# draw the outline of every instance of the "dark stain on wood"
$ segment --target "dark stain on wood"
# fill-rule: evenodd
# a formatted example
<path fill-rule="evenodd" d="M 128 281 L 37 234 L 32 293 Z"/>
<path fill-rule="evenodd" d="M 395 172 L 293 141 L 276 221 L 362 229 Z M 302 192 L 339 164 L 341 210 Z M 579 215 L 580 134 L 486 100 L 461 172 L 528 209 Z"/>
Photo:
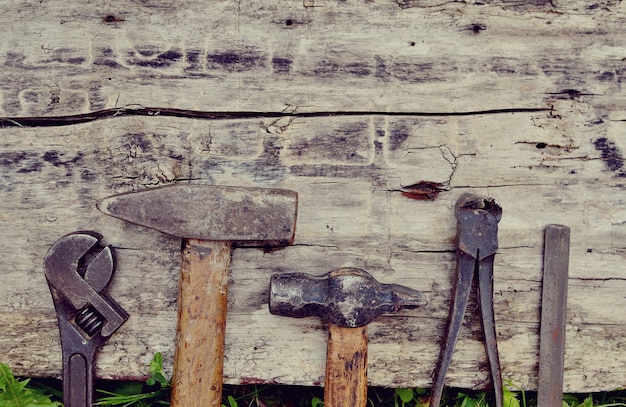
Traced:
<path fill-rule="evenodd" d="M 367 363 L 367 351 L 356 351 L 352 356 L 352 357 L 344 360 L 345 372 L 351 372 L 357 369 L 363 369 Z M 353 399 L 356 399 L 356 396 L 353 396 Z"/>
<path fill-rule="evenodd" d="M 136 65 L 142 67 L 156 68 L 155 69 L 168 67 L 180 61 L 183 55 L 179 49 L 175 48 L 163 52 L 147 47 L 149 48 L 139 49 L 135 52 L 130 52 L 127 62 L 130 65 Z M 135 55 L 139 53 L 139 56 Z"/>
<path fill-rule="evenodd" d="M 257 378 L 249 377 L 241 377 L 240 382 L 241 385 L 277 385 L 282 384 L 274 380 L 269 380 Z"/>
<path fill-rule="evenodd" d="M 102 22 L 109 25 L 116 25 L 125 21 L 125 19 L 121 17 L 119 17 L 113 14 L 108 14 L 102 18 Z"/>
<path fill-rule="evenodd" d="M 626 177 L 626 170 L 624 167 L 624 158 L 620 150 L 616 144 L 605 137 L 600 137 L 593 142 L 595 149 L 601 153 L 601 157 L 611 172 L 614 172 L 617 177 Z"/>
<path fill-rule="evenodd" d="M 64 64 L 75 65 L 79 65 L 85 63 L 87 57 L 80 56 L 76 56 L 77 49 L 70 49 L 61 48 L 59 49 L 54 49 L 50 59 L 43 62 L 55 62 Z"/>
<path fill-rule="evenodd" d="M 95 50 L 96 55 L 93 61 L 93 65 L 100 66 L 106 66 L 112 68 L 121 68 L 122 66 L 115 60 L 117 56 L 113 50 L 109 48 L 102 48 Z"/>
<path fill-rule="evenodd" d="M 0 166 L 6 169 L 14 169 L 18 173 L 22 173 L 26 174 L 41 171 L 42 163 L 38 158 L 36 154 L 22 151 L 17 152 L 0 152 Z"/>
<path fill-rule="evenodd" d="M 96 181 L 97 179 L 97 174 L 93 173 L 92 171 L 88 169 L 84 169 L 81 173 L 81 179 L 82 179 L 89 182 Z"/>
<path fill-rule="evenodd" d="M 442 66 L 436 68 L 435 67 L 435 63 L 430 61 L 416 62 L 411 62 L 407 60 L 394 63 L 390 68 L 390 73 L 397 79 L 411 83 L 419 83 L 443 81 L 445 78 L 434 75 L 440 75 L 446 71 L 443 66 L 446 63 L 442 61 Z M 449 65 L 447 69 L 455 70 L 457 68 Z"/>
<path fill-rule="evenodd" d="M 564 89 L 558 92 L 550 93 L 549 92 L 550 95 L 554 95 L 555 99 L 568 100 L 566 99 L 572 100 L 576 100 L 580 98 L 582 96 L 590 96 L 594 94 L 586 93 L 576 89 Z"/>
<path fill-rule="evenodd" d="M 54 167 L 63 167 L 67 171 L 66 176 L 72 175 L 70 169 L 80 165 L 84 158 L 85 154 L 81 152 L 77 152 L 75 156 L 66 160 L 62 160 L 62 154 L 56 151 L 50 151 L 46 152 L 42 155 L 21 151 L 16 152 L 4 152 L 0 153 L 0 166 L 5 169 L 14 171 L 21 174 L 27 174 L 37 172 L 41 172 L 46 162 Z"/>
<path fill-rule="evenodd" d="M 127 141 L 124 146 L 128 149 L 128 156 L 132 158 L 137 158 L 141 153 L 146 152 L 150 152 L 153 148 L 152 141 L 147 138 L 145 134 L 141 133 L 131 133 L 123 136 Z"/>
<path fill-rule="evenodd" d="M 487 65 L 490 71 L 495 72 L 504 76 L 509 76 L 516 75 L 530 77 L 536 77 L 539 73 L 539 68 L 530 64 L 513 58 L 501 57 L 494 57 Z"/>
<path fill-rule="evenodd" d="M 479 23 L 471 23 L 467 28 L 467 30 L 471 31 L 474 34 L 480 34 L 480 32 L 486 30 L 487 28 L 485 24 Z"/>
<path fill-rule="evenodd" d="M 375 71 L 375 67 L 370 64 L 366 61 L 361 60 L 355 61 L 351 61 L 347 58 L 344 59 L 338 56 L 331 55 L 330 57 L 318 61 L 315 67 L 312 71 L 313 76 L 324 78 L 344 77 L 348 76 L 361 77 L 371 76 Z"/>
<path fill-rule="evenodd" d="M 382 57 L 378 56 L 375 57 L 376 64 L 375 77 L 376 77 L 381 80 L 386 82 L 390 80 L 390 76 L 391 76 L 388 70 L 386 62 Z"/>
<path fill-rule="evenodd" d="M 231 73 L 234 72 L 244 72 L 252 70 L 258 67 L 265 67 L 266 63 L 266 57 L 260 52 L 249 48 L 241 50 L 232 50 L 210 54 L 206 56 L 207 64 L 207 69 L 214 70 L 224 70 Z"/>
<path fill-rule="evenodd" d="M 392 124 L 390 132 L 389 141 L 389 146 L 390 150 L 394 151 L 399 149 L 403 146 L 406 141 L 410 136 L 408 127 L 403 123 L 397 122 Z"/>
<path fill-rule="evenodd" d="M 84 153 L 78 152 L 73 158 L 66 160 L 62 160 L 59 152 L 55 151 L 49 151 L 44 153 L 42 157 L 44 161 L 49 163 L 55 167 L 61 167 L 59 166 L 68 167 L 74 165 L 81 162 L 84 157 Z"/>
<path fill-rule="evenodd" d="M 352 163 L 365 163 L 369 161 L 368 155 L 371 148 L 368 144 L 369 123 L 363 121 L 359 121 L 339 126 L 333 130 L 331 134 L 322 134 L 310 139 L 297 141 L 289 146 L 289 150 L 290 154 L 300 157 L 305 157 L 315 159 L 325 159 L 345 161 L 346 160 Z"/>
<path fill-rule="evenodd" d="M 203 70 L 202 63 L 200 57 L 203 51 L 199 49 L 187 49 L 185 52 L 185 61 L 186 63 L 185 72 L 192 73 L 194 74 L 199 73 Z"/>
<path fill-rule="evenodd" d="M 356 179 L 366 177 L 373 179 L 380 175 L 381 169 L 375 165 L 345 165 L 323 164 L 301 164 L 297 165 L 293 165 L 289 167 L 289 173 L 294 176 L 309 177 L 317 177 L 340 178 Z"/>
<path fill-rule="evenodd" d="M 287 58 L 276 57 L 272 58 L 272 64 L 273 72 L 279 74 L 285 74 L 290 72 L 291 70 L 292 60 L 288 58 Z"/>
<path fill-rule="evenodd" d="M 4 60 L 4 66 L 9 67 L 22 68 L 24 65 L 25 58 L 26 58 L 24 54 L 20 52 L 8 51 L 7 50 L 6 55 L 6 56 Z"/>

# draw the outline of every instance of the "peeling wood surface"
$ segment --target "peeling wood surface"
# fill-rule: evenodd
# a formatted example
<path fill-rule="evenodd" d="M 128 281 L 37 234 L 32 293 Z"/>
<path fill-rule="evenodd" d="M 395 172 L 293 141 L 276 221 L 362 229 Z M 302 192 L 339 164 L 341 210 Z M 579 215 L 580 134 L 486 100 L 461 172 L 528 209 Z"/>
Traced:
<path fill-rule="evenodd" d="M 54 309 L 43 274 L 43 257 L 53 241 L 75 230 L 97 230 L 116 248 L 118 269 L 109 292 L 132 316 L 101 350 L 96 371 L 100 377 L 143 377 L 153 353 L 161 350 L 170 370 L 173 356 L 180 240 L 107 217 L 96 211 L 95 202 L 106 195 L 175 182 L 276 187 L 295 189 L 301 197 L 295 245 L 280 251 L 235 248 L 232 263 L 225 368 L 226 383 L 271 382 L 293 384 L 323 384 L 326 331 L 316 318 L 296 320 L 268 315 L 266 302 L 269 277 L 274 272 L 299 271 L 320 274 L 339 267 L 362 267 L 384 282 L 397 282 L 426 292 L 429 306 L 382 318 L 369 326 L 369 378 L 371 385 L 429 387 L 445 324 L 455 268 L 453 248 L 455 222 L 452 211 L 457 196 L 466 191 L 492 195 L 503 207 L 495 274 L 497 328 L 504 376 L 527 389 L 536 389 L 543 229 L 547 223 L 563 223 L 572 229 L 564 384 L 566 391 L 608 390 L 626 385 L 626 279 L 625 103 L 621 87 L 626 50 L 623 46 L 626 7 L 612 0 L 597 3 L 540 1 L 447 2 L 410 0 L 357 3 L 320 1 L 212 2 L 210 6 L 166 0 L 112 5 L 20 2 L 9 7 L 2 27 L 0 97 L 0 254 L 4 282 L 0 287 L 0 359 L 21 375 L 59 376 L 61 359 Z M 475 305 L 471 303 L 448 377 L 448 385 L 474 388 L 486 386 L 487 375 Z M 22 118 L 55 118 L 96 113 L 119 108 L 121 117 L 49 127 Z M 225 120 L 205 116 L 217 110 L 236 113 Z M 180 109 L 179 117 L 165 116 L 167 109 Z"/>

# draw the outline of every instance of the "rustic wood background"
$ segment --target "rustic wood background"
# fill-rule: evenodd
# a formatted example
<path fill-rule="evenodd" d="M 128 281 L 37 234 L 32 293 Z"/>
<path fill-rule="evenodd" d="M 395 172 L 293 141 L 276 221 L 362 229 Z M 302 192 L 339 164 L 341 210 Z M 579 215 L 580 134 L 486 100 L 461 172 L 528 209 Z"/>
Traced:
<path fill-rule="evenodd" d="M 110 194 L 177 182 L 290 188 L 301 194 L 296 244 L 283 250 L 235 249 L 232 266 L 225 371 L 225 383 L 281 383 L 307 385 L 323 383 L 326 333 L 318 319 L 295 320 L 268 315 L 266 300 L 271 273 L 297 271 L 320 274 L 345 265 L 364 268 L 384 282 L 398 282 L 426 292 L 429 306 L 381 318 L 370 326 L 370 384 L 382 386 L 429 386 L 442 338 L 455 270 L 453 204 L 466 191 L 493 196 L 503 207 L 495 274 L 497 325 L 504 377 L 527 389 L 536 389 L 543 235 L 546 223 L 563 223 L 572 229 L 565 382 L 565 391 L 609 390 L 626 384 L 626 170 L 623 153 L 626 148 L 626 95 L 621 86 L 626 74 L 626 5 L 619 1 L 504 0 L 498 1 L 389 0 L 356 2 L 322 0 L 81 2 L 22 0 L 3 4 L 0 49 L 0 272 L 0 362 L 8 363 L 19 376 L 60 376 L 61 358 L 55 314 L 41 264 L 48 247 L 63 235 L 78 230 L 97 230 L 117 249 L 118 269 L 109 292 L 132 316 L 99 353 L 96 373 L 103 378 L 144 378 L 154 352 L 163 352 L 169 372 L 173 355 L 180 240 L 104 216 L 94 208 L 97 200 Z M 472 305 L 448 377 L 450 386 L 480 388 L 487 379 L 478 317 Z M 401 193 L 421 181 L 440 184 L 442 191 L 426 200 L 411 199 Z"/>

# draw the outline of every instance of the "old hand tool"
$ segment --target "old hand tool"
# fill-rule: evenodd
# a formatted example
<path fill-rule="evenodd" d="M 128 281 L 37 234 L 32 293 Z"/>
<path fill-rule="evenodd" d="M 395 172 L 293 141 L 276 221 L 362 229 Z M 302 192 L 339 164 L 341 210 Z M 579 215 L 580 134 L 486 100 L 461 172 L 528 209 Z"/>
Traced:
<path fill-rule="evenodd" d="M 403 308 L 414 308 L 426 304 L 426 299 L 422 293 L 406 287 L 394 284 L 381 284 L 365 271 L 353 268 L 342 268 L 318 277 L 302 273 L 279 274 L 271 276 L 269 304 L 270 314 L 299 318 L 317 316 L 328 323 L 329 336 L 328 340 L 324 398 L 325 407 L 351 406 L 356 407 L 367 406 L 367 325 L 381 314 L 395 312 Z"/>
<path fill-rule="evenodd" d="M 563 396 L 563 384 L 565 341 L 569 256 L 570 229 L 566 226 L 560 225 L 547 225 L 545 232 L 545 239 L 541 318 L 539 365 L 537 403 L 538 407 L 562 406 Z"/>
<path fill-rule="evenodd" d="M 92 232 L 81 232 L 68 235 L 55 242 L 49 250 L 44 261 L 45 272 L 57 314 L 61 340 L 63 363 L 63 402 L 66 407 L 90 407 L 93 403 L 94 357 L 97 350 L 128 318 L 126 312 L 115 302 L 102 292 L 111 279 L 114 269 L 113 255 L 111 246 L 102 247 L 98 244 L 100 236 Z"/>
<path fill-rule="evenodd" d="M 435 371 L 433 385 L 430 398 L 430 407 L 439 407 L 445 376 L 449 367 L 467 306 L 474 276 L 478 274 L 478 300 L 480 304 L 481 319 L 487 357 L 489 363 L 497 407 L 503 406 L 501 373 L 496 338 L 493 298 L 493 272 L 494 258 L 498 247 L 497 238 L 498 223 L 502 214 L 501 207 L 491 198 L 464 193 L 457 201 L 455 208 L 457 220 L 457 277 L 449 317 L 445 342 L 442 346 L 437 370 Z"/>
<path fill-rule="evenodd" d="M 108 197 L 101 201 L 98 206 L 101 211 L 112 216 L 183 238 L 185 243 L 182 252 L 181 271 L 178 304 L 178 321 L 171 404 L 175 406 L 219 406 L 221 401 L 228 281 L 228 271 L 231 255 L 231 243 L 268 246 L 287 245 L 294 240 L 297 204 L 297 193 L 288 190 L 196 185 L 175 185 Z"/>

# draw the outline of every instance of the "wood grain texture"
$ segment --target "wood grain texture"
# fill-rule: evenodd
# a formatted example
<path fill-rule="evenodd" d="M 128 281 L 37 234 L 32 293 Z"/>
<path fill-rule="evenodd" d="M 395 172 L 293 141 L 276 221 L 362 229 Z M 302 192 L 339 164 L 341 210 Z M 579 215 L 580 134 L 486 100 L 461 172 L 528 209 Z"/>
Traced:
<path fill-rule="evenodd" d="M 231 243 L 188 239 L 182 251 L 180 285 L 179 289 L 176 346 L 173 369 L 171 406 L 221 406 L 224 349 L 228 298 L 228 274 L 231 257 Z"/>
<path fill-rule="evenodd" d="M 367 405 L 367 327 L 347 328 L 337 326 L 330 324 L 328 328 L 327 354 L 325 372 L 324 405 L 330 407 L 350 406 L 363 407 Z"/>
<path fill-rule="evenodd" d="M 163 0 L 140 3 L 124 1 L 108 5 L 93 4 L 69 5 L 57 0 L 40 3 L 21 1 L 7 8 L 0 57 L 7 85 L 2 88 L 0 110 L 7 116 L 32 116 L 82 113 L 107 108 L 139 105 L 203 110 L 256 111 L 280 111 L 359 110 L 451 112 L 520 107 L 544 107 L 544 96 L 592 99 L 601 107 L 623 105 L 625 101 L 619 90 L 623 74 L 623 4 L 615 1 L 588 2 L 434 1 L 406 0 L 369 2 L 365 4 L 321 0 L 225 1 L 214 1 L 208 6 L 190 1 L 173 3 Z"/>
<path fill-rule="evenodd" d="M 380 319 L 369 326 L 369 380 L 371 385 L 430 387 L 454 278 L 454 201 L 465 191 L 493 196 L 503 207 L 495 269 L 496 323 L 504 377 L 527 389 L 536 389 L 543 230 L 548 223 L 568 224 L 572 234 L 566 336 L 564 391 L 607 390 L 626 385 L 625 318 L 626 201 L 624 156 L 626 127 L 622 89 L 626 6 L 619 2 L 491 1 L 482 2 L 378 1 L 363 3 L 321 1 L 217 1 L 206 4 L 166 1 L 71 4 L 52 0 L 40 3 L 21 1 L 6 7 L 0 47 L 0 116 L 6 117 L 0 130 L 0 263 L 0 359 L 21 375 L 60 376 L 61 357 L 54 311 L 42 269 L 43 255 L 59 237 L 76 230 L 98 230 L 117 251 L 117 272 L 109 292 L 132 316 L 98 354 L 97 375 L 110 378 L 146 377 L 150 358 L 159 350 L 171 372 L 174 352 L 180 240 L 126 224 L 98 213 L 94 203 L 108 195 L 176 182 L 289 188 L 299 192 L 299 213 L 295 245 L 273 252 L 238 247 L 233 251 L 224 368 L 225 383 L 323 384 L 326 332 L 316 319 L 295 320 L 271 316 L 266 308 L 270 273 L 294 271 L 321 274 L 340 267 L 362 267 L 383 282 L 407 285 L 428 294 L 429 306 Z M 53 117 L 140 106 L 208 111 L 314 113 L 310 116 L 282 116 L 218 120 L 153 115 L 113 118 L 66 126 L 31 128 L 19 126 L 21 117 Z M 474 298 L 448 376 L 448 385 L 478 389 L 487 379 Z M 407 198 L 406 188 L 417 184 L 442 186 L 433 201 Z"/>

